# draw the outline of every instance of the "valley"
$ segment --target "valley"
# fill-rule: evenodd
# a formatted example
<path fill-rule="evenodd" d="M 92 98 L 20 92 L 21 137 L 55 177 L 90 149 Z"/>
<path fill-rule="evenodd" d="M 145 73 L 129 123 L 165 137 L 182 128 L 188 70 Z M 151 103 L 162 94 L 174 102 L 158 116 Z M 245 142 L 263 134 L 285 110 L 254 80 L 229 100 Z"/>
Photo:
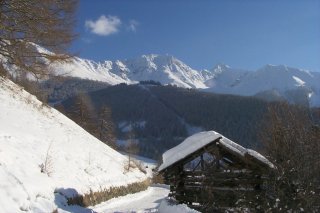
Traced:
<path fill-rule="evenodd" d="M 320 54 L 319 1 L 203 1 L 189 0 L 146 1 L 118 0 L 99 1 L 73 0 L 63 1 L 59 0 L 0 0 L 0 213 L 125 213 L 300 212 L 320 212 Z"/>

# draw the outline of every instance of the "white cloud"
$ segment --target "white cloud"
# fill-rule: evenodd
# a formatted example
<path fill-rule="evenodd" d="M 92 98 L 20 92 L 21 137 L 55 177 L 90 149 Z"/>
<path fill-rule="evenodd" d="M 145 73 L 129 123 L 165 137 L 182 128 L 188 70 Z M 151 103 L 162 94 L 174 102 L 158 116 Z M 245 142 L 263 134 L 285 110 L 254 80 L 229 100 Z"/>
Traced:
<path fill-rule="evenodd" d="M 95 34 L 103 36 L 107 36 L 118 32 L 121 25 L 121 21 L 118 17 L 114 16 L 108 16 L 102 15 L 95 21 L 89 20 L 85 21 L 85 24 L 86 28 L 90 29 L 91 32 Z"/>
<path fill-rule="evenodd" d="M 130 20 L 129 22 L 128 29 L 131 31 L 136 32 L 137 28 L 137 27 L 139 24 L 139 22 L 135 20 Z"/>

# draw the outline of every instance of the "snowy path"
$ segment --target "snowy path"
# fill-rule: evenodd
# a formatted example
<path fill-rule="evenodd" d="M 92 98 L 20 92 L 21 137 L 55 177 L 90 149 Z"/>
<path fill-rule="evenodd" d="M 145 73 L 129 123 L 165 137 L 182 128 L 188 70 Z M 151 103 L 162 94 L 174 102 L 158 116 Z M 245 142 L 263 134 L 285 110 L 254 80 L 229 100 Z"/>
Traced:
<path fill-rule="evenodd" d="M 137 213 L 154 212 L 158 212 L 158 208 L 162 200 L 168 196 L 169 190 L 167 186 L 159 185 L 155 185 L 150 187 L 145 191 L 140 192 L 135 194 L 132 194 L 118 198 L 115 198 L 108 201 L 100 204 L 94 207 L 93 206 L 93 210 L 100 213 Z"/>

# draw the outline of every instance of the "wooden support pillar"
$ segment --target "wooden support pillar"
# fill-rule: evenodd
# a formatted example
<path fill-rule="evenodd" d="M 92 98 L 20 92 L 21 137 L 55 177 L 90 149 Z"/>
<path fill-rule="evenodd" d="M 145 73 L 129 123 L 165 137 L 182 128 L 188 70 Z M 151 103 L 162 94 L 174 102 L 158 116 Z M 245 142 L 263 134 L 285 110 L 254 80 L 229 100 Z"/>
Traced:
<path fill-rule="evenodd" d="M 205 170 L 204 166 L 204 162 L 203 155 L 201 155 L 200 158 L 201 166 L 201 170 L 204 171 Z"/>
<path fill-rule="evenodd" d="M 216 157 L 215 155 L 216 159 L 216 169 L 219 170 L 220 168 L 220 161 L 222 157 L 221 151 L 219 147 Z"/>

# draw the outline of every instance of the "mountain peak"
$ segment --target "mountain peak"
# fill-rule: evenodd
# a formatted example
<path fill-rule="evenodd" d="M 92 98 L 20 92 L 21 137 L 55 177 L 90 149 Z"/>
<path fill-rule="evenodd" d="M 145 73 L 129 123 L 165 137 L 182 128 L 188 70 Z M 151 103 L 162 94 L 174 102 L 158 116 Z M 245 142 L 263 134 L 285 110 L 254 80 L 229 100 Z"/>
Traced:
<path fill-rule="evenodd" d="M 143 59 L 157 63 L 171 63 L 175 61 L 180 61 L 173 56 L 168 54 L 163 55 L 157 54 L 146 54 L 148 55 L 143 55 L 140 57 L 139 57 L 135 59 L 143 58 Z"/>
<path fill-rule="evenodd" d="M 219 74 L 229 69 L 230 67 L 228 65 L 221 63 L 217 63 L 219 64 L 216 64 L 212 70 L 213 73 L 218 74 Z"/>
<path fill-rule="evenodd" d="M 231 67 L 223 63 L 219 63 L 215 65 L 213 69 L 214 70 L 218 69 L 221 70 L 225 70 L 230 68 Z"/>
<path fill-rule="evenodd" d="M 283 70 L 288 70 L 288 67 L 287 66 L 282 64 L 278 65 L 270 64 L 268 64 L 264 66 L 263 65 L 262 69 L 271 69 L 269 68 Z"/>
<path fill-rule="evenodd" d="M 139 57 L 136 58 L 144 58 L 149 60 L 153 60 L 155 58 L 160 56 L 157 54 L 144 54 Z"/>

